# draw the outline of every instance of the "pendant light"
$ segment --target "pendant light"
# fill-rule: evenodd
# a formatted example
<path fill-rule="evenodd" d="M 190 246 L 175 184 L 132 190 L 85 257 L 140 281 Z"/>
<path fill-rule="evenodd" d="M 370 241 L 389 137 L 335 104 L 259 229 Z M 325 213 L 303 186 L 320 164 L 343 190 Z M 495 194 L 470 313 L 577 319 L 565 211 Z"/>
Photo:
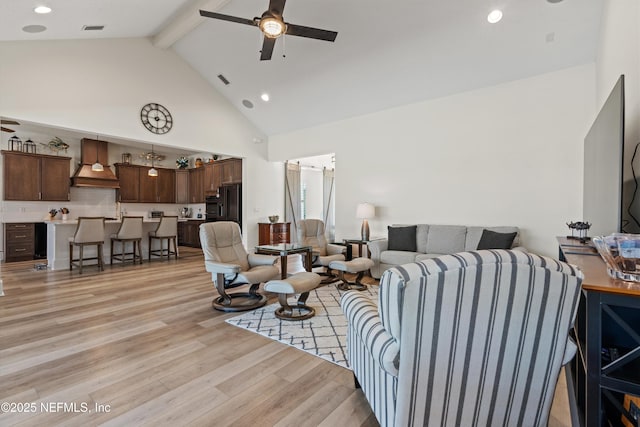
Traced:
<path fill-rule="evenodd" d="M 103 166 L 99 161 L 98 155 L 99 153 L 99 144 L 98 135 L 96 135 L 96 145 L 95 143 L 96 149 L 96 162 L 91 166 L 91 170 L 97 172 L 101 172 L 105 171 Z"/>
<path fill-rule="evenodd" d="M 148 172 L 148 176 L 152 177 L 156 177 L 158 176 L 158 172 L 154 167 L 154 161 L 155 155 L 154 150 L 154 146 L 152 145 L 151 157 L 152 159 L 152 167 Z"/>

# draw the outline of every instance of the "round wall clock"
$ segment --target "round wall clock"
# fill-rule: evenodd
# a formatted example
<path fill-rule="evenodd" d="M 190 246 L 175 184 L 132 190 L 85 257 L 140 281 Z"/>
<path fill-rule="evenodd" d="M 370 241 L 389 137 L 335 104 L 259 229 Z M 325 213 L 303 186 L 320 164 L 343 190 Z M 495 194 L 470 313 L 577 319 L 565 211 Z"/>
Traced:
<path fill-rule="evenodd" d="M 169 111 L 162 105 L 155 103 L 149 103 L 142 107 L 140 115 L 142 123 L 150 132 L 157 134 L 164 134 L 171 130 L 173 123 L 172 117 Z"/>

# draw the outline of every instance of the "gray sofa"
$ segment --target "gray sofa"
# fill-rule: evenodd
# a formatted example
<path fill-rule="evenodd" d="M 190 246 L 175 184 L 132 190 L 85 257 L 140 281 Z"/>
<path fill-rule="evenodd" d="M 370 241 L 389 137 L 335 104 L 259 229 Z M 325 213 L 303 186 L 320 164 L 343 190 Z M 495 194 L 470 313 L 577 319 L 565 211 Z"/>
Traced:
<path fill-rule="evenodd" d="M 438 256 L 477 249 L 484 229 L 498 233 L 508 233 L 517 232 L 516 236 L 510 249 L 526 250 L 519 243 L 519 227 L 507 226 L 484 227 L 477 226 L 442 225 L 416 224 L 416 252 L 408 251 L 388 250 L 388 239 L 370 241 L 368 245 L 374 265 L 371 271 L 373 278 L 380 278 L 383 272 L 391 267 Z M 404 224 L 398 224 L 391 227 L 405 227 L 410 225 Z"/>

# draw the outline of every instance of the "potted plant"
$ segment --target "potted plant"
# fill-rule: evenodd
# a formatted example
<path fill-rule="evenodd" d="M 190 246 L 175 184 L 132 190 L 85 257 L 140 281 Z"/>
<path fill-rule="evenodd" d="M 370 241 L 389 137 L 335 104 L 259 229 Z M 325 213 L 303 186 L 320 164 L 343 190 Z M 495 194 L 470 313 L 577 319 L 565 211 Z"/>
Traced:
<path fill-rule="evenodd" d="M 69 209 L 65 207 L 64 207 L 60 209 L 60 211 L 62 214 L 62 219 L 63 221 L 68 219 Z"/>

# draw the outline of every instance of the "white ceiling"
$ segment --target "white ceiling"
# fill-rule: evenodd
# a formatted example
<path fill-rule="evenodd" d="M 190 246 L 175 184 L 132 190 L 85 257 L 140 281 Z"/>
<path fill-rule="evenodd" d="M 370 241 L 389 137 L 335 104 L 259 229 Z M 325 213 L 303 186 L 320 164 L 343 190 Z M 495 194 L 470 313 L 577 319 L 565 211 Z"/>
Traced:
<path fill-rule="evenodd" d="M 271 135 L 369 113 L 396 106 L 475 89 L 594 61 L 603 0 L 566 0 L 556 3 L 540 0 L 401 0 L 391 2 L 372 0 L 288 0 L 284 12 L 285 22 L 337 31 L 338 35 L 334 43 L 290 36 L 277 40 L 272 61 L 259 61 L 260 35 L 258 28 L 197 16 L 200 8 L 245 18 L 259 16 L 269 7 L 266 0 L 0 0 L 0 40 L 28 40 L 150 36 L 158 46 L 171 46 L 266 134 Z M 496 6 L 503 10 L 504 18 L 496 25 L 487 24 L 486 15 Z M 31 24 L 45 25 L 48 30 L 35 34 L 24 33 L 20 28 Z M 53 13 L 37 16 L 32 9 L 40 3 L 53 7 Z M 103 32 L 81 32 L 82 25 L 106 25 Z M 269 92 L 271 99 L 267 104 L 259 99 L 262 92 Z M 216 77 L 221 73 L 232 83 L 226 86 Z M 241 102 L 246 99 L 255 107 L 248 110 Z"/>

